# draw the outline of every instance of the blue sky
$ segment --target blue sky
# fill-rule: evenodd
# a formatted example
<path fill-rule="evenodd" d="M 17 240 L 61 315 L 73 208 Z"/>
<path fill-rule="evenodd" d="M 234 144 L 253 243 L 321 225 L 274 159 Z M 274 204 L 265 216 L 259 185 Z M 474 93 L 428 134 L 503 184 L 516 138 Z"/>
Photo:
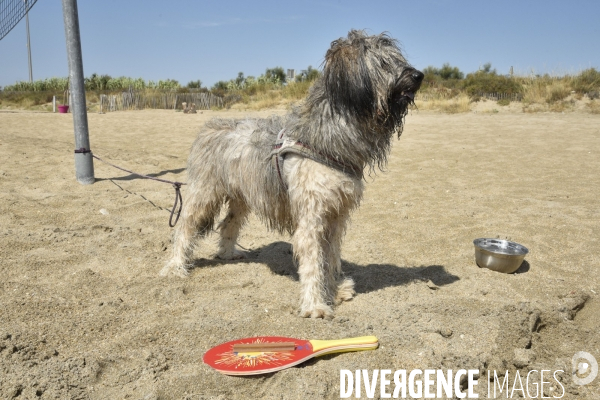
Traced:
<path fill-rule="evenodd" d="M 366 29 L 373 33 L 387 32 L 400 41 L 408 59 L 415 67 L 440 66 L 447 61 L 468 74 L 488 62 L 501 73 L 507 73 L 512 65 L 519 75 L 531 72 L 557 74 L 574 73 L 590 67 L 600 68 L 600 0 L 553 1 L 522 0 L 490 1 L 451 0 L 403 1 L 354 0 L 308 1 L 232 1 L 78 0 L 85 76 L 95 73 L 143 78 L 147 80 L 176 79 L 182 84 L 198 79 L 210 88 L 216 81 L 234 79 L 240 71 L 247 75 L 259 76 L 269 67 L 304 69 L 309 65 L 319 67 L 330 42 L 346 34 L 349 29 Z M 61 0 L 39 0 L 30 12 L 30 24 L 34 79 L 68 75 Z M 0 87 L 28 78 L 25 20 L 23 19 L 0 43 Z"/>

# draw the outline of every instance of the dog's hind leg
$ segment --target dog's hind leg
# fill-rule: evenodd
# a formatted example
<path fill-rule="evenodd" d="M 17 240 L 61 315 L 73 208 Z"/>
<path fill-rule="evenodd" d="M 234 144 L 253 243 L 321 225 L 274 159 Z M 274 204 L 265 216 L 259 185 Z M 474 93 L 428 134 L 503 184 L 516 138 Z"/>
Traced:
<path fill-rule="evenodd" d="M 196 188 L 192 185 L 187 201 L 184 205 L 182 212 L 181 219 L 175 229 L 173 240 L 173 253 L 171 258 L 161 270 L 160 275 L 165 276 L 171 273 L 178 276 L 183 277 L 188 275 L 194 247 L 198 239 L 205 236 L 212 228 L 214 224 L 214 220 L 220 209 L 221 200 L 217 194 L 213 192 L 209 198 L 206 198 L 206 193 L 202 193 L 205 188 Z"/>
<path fill-rule="evenodd" d="M 240 230 L 246 220 L 249 211 L 245 202 L 240 199 L 228 198 L 228 205 L 229 209 L 227 215 L 220 223 L 218 227 L 220 232 L 220 236 L 219 249 L 217 254 L 217 258 L 228 260 L 245 258 L 245 253 L 235 248 L 235 246 Z"/>

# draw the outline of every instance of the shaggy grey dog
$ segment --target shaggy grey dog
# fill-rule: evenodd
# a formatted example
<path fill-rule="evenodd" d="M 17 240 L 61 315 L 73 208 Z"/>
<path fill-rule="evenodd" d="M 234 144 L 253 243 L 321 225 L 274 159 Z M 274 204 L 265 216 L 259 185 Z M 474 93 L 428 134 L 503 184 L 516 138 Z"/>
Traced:
<path fill-rule="evenodd" d="M 353 297 L 355 283 L 342 275 L 340 252 L 341 243 L 351 211 L 359 205 L 363 191 L 363 169 L 383 168 L 390 150 L 392 137 L 401 135 L 405 116 L 424 75 L 410 66 L 402 54 L 395 40 L 384 34 L 369 36 L 362 31 L 351 30 L 347 37 L 334 41 L 325 56 L 323 76 L 314 84 L 304 102 L 288 115 L 266 119 L 229 120 L 217 119 L 208 122 L 193 144 L 188 162 L 188 194 L 182 213 L 182 220 L 175 230 L 173 255 L 161 271 L 161 275 L 187 276 L 196 240 L 210 232 L 223 204 L 228 204 L 228 213 L 218 226 L 220 233 L 218 258 L 233 259 L 244 257 L 235 247 L 236 240 L 249 212 L 255 212 L 270 228 L 291 234 L 294 256 L 298 264 L 301 289 L 300 315 L 304 317 L 332 317 L 332 306 Z"/>

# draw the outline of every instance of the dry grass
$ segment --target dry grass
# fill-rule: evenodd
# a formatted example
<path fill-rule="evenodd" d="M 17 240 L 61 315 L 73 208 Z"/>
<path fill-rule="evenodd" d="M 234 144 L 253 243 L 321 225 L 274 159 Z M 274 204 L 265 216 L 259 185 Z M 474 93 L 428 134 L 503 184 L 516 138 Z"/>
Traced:
<path fill-rule="evenodd" d="M 590 113 L 595 114 L 600 114 L 600 100 L 592 100 L 587 104 L 587 108 L 588 108 Z"/>
<path fill-rule="evenodd" d="M 415 102 L 418 108 L 422 110 L 428 110 L 437 111 L 450 114 L 469 112 L 471 110 L 469 97 L 465 94 L 462 94 L 455 97 L 450 98 L 446 99 L 441 98 L 437 99 L 433 98 L 430 100 L 416 100 Z"/>
<path fill-rule="evenodd" d="M 546 102 L 550 104 L 561 101 L 568 97 L 571 93 L 570 88 L 562 81 L 556 81 L 546 87 L 547 95 Z"/>
<path fill-rule="evenodd" d="M 531 79 L 524 83 L 524 92 L 522 102 L 524 112 L 530 113 L 551 111 L 549 112 L 560 112 L 571 111 L 574 107 L 576 99 L 581 100 L 583 96 L 581 93 L 574 93 L 571 89 L 572 84 L 569 79 L 548 78 L 543 78 Z"/>
<path fill-rule="evenodd" d="M 566 112 L 570 111 L 574 108 L 575 102 L 574 100 L 568 100 L 564 101 L 557 101 L 549 103 L 548 109 L 552 112 Z"/>
<path fill-rule="evenodd" d="M 252 98 L 245 99 L 244 103 L 249 109 L 256 110 L 261 110 L 271 108 L 275 108 L 278 104 L 282 102 L 282 97 L 280 91 L 271 90 L 271 91 L 266 92 L 255 95 L 257 96 L 252 96 Z"/>
<path fill-rule="evenodd" d="M 313 83 L 314 82 L 308 81 L 304 81 L 302 82 L 296 82 L 290 83 L 283 88 L 282 92 L 283 97 L 290 100 L 294 101 L 298 101 L 304 99 L 307 95 L 309 90 Z"/>
<path fill-rule="evenodd" d="M 535 104 L 546 103 L 547 85 L 537 80 L 531 80 L 528 84 L 524 85 L 524 92 L 522 102 L 527 105 L 537 103 Z"/>
<path fill-rule="evenodd" d="M 313 82 L 294 82 L 282 87 L 264 86 L 256 85 L 246 89 L 237 91 L 237 95 L 240 100 L 230 108 L 237 109 L 262 110 L 272 108 L 288 107 L 293 103 L 297 102 L 305 98 Z"/>
<path fill-rule="evenodd" d="M 522 111 L 526 113 L 531 113 L 544 112 L 548 111 L 547 109 L 547 105 L 538 103 L 523 103 L 523 106 Z"/>

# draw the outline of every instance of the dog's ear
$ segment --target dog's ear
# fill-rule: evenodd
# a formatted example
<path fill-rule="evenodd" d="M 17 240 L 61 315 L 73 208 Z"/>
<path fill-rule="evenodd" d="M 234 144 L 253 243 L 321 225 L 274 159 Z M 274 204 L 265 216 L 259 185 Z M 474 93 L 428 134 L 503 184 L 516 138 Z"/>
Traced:
<path fill-rule="evenodd" d="M 363 32 L 359 31 L 350 31 L 347 38 L 341 38 L 333 42 L 326 54 L 323 77 L 326 92 L 330 105 L 334 112 L 341 114 L 349 113 L 361 117 L 372 117 L 375 111 L 376 103 L 376 90 L 375 85 L 369 73 L 371 69 L 368 64 L 368 57 L 369 45 Z"/>

